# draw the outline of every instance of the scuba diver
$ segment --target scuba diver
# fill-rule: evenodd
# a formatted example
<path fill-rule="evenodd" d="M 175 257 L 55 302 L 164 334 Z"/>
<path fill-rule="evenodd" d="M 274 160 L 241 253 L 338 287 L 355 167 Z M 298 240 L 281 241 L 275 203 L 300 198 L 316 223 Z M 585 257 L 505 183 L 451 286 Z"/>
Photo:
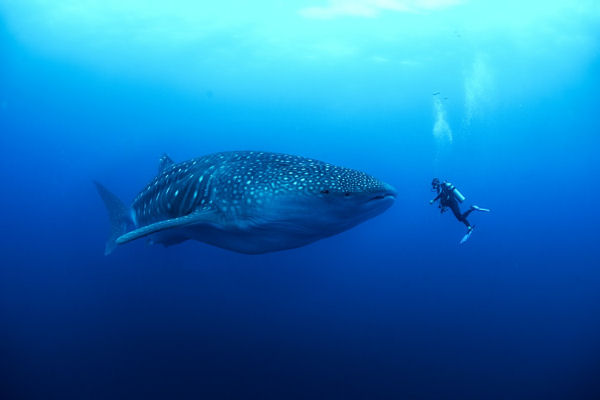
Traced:
<path fill-rule="evenodd" d="M 457 220 L 465 224 L 467 228 L 467 233 L 462 239 L 460 243 L 464 243 L 470 236 L 474 227 L 467 219 L 471 212 L 475 211 L 488 212 L 491 210 L 472 205 L 466 212 L 461 213 L 459 203 L 464 202 L 465 198 L 452 183 L 445 181 L 440 183 L 439 178 L 434 178 L 431 183 L 433 191 L 437 193 L 437 195 L 434 199 L 430 200 L 430 204 L 434 204 L 435 201 L 439 200 L 440 202 L 439 206 L 441 214 L 450 208 Z"/>

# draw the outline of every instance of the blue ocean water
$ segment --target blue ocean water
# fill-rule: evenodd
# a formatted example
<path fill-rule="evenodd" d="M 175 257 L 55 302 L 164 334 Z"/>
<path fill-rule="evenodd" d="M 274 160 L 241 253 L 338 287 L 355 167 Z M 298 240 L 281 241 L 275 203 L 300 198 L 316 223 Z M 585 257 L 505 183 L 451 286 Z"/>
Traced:
<path fill-rule="evenodd" d="M 186 0 L 156 1 L 0 0 L 0 227 L 0 399 L 130 399 L 135 398 L 286 399 L 600 399 L 600 257 L 598 252 L 600 108 L 600 8 L 596 1 L 513 1 L 399 0 L 223 1 L 215 3 Z M 106 211 L 91 182 L 98 179 L 128 203 L 155 175 L 159 156 L 166 151 L 177 162 L 218 151 L 247 149 L 297 154 L 363 170 L 397 187 L 399 194 L 394 206 L 383 214 L 342 234 L 293 250 L 249 257 L 193 241 L 167 248 L 134 242 L 103 256 L 109 226 Z M 457 245 L 465 228 L 451 216 L 428 204 L 432 177 L 451 180 L 471 202 L 492 209 L 492 213 L 471 215 L 477 230 L 465 245 Z"/>

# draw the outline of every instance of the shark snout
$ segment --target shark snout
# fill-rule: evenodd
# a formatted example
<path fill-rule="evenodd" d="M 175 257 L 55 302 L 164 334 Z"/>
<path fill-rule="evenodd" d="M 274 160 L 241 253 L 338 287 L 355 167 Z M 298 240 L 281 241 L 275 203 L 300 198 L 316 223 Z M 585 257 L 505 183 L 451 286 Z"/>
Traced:
<path fill-rule="evenodd" d="M 393 200 L 396 198 L 397 194 L 397 190 L 392 186 L 384 183 L 381 190 L 377 192 L 373 193 L 369 200 L 370 201 L 389 200 Z"/>

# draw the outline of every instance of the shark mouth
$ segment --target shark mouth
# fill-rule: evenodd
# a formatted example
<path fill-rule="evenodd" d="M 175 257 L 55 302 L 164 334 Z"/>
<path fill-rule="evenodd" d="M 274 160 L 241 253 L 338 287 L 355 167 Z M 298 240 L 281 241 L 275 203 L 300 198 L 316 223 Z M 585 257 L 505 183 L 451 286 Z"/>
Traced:
<path fill-rule="evenodd" d="M 395 199 L 395 194 L 393 193 L 384 193 L 375 196 L 368 200 L 370 201 L 383 200 L 388 198 Z"/>

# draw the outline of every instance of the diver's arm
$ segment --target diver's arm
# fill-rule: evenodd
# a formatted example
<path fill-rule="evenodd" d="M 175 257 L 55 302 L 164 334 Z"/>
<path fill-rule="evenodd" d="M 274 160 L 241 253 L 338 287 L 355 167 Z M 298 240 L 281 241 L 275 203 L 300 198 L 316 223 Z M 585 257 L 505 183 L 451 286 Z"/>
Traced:
<path fill-rule="evenodd" d="M 440 196 L 441 198 L 442 193 L 440 192 L 434 199 L 430 200 L 430 204 L 434 204 L 435 201 L 439 200 Z"/>

